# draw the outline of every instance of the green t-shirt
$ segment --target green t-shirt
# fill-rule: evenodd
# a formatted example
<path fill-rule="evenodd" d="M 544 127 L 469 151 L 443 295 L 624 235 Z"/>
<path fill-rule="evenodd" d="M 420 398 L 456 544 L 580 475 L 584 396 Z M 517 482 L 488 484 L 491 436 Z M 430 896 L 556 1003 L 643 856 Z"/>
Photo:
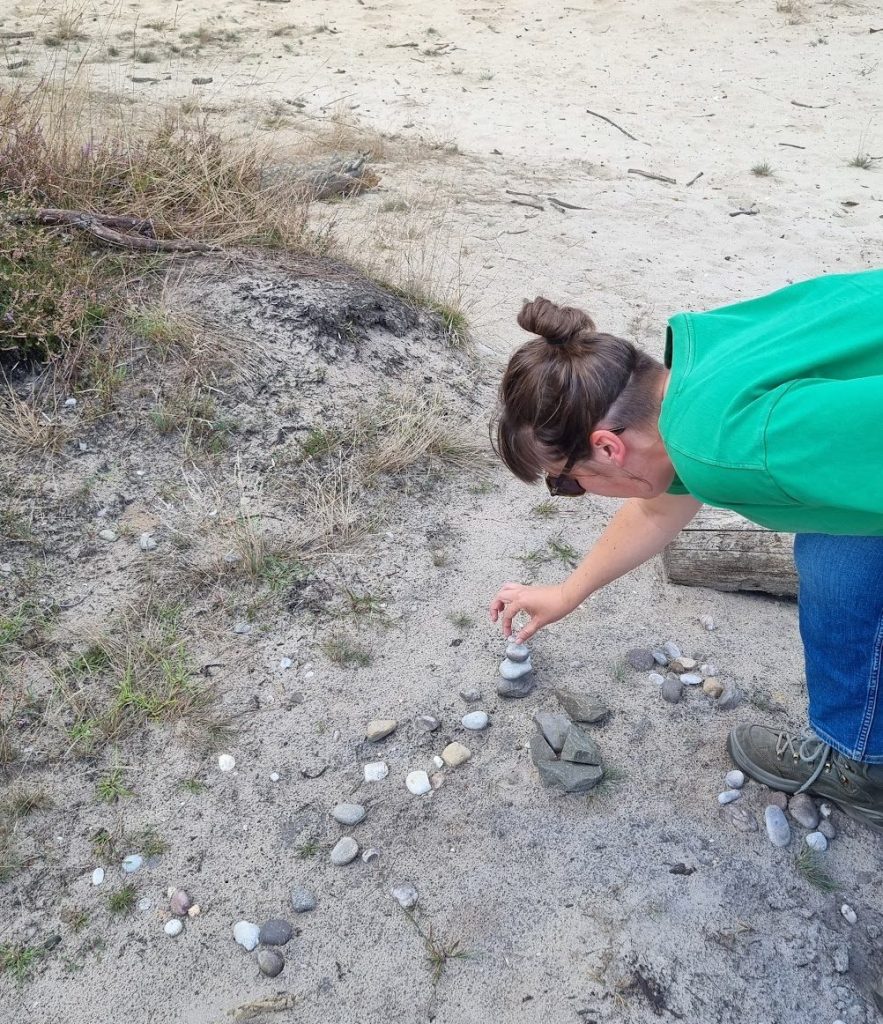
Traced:
<path fill-rule="evenodd" d="M 659 420 L 660 434 L 678 476 L 669 493 L 689 493 L 705 503 L 734 510 L 751 520 L 777 531 L 883 536 L 883 270 L 815 278 L 762 297 L 704 313 L 679 313 L 669 321 L 665 360 L 672 373 Z"/>

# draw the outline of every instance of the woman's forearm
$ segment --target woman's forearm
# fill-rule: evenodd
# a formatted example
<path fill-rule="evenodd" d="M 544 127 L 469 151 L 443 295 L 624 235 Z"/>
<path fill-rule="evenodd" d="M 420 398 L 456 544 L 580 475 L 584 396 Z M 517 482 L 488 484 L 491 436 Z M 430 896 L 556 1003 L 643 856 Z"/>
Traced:
<path fill-rule="evenodd" d="M 702 504 L 688 495 L 663 495 L 653 499 L 631 498 L 619 509 L 593 547 L 562 586 L 569 603 L 576 607 L 594 592 L 630 571 L 660 552 L 693 517 Z"/>

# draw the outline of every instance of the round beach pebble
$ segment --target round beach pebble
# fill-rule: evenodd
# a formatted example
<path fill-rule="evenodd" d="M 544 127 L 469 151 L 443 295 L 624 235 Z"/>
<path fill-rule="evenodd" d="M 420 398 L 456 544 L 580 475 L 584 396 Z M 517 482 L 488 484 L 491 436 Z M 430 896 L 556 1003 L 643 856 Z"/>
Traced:
<path fill-rule="evenodd" d="M 265 922 L 261 927 L 259 937 L 259 942 L 265 946 L 281 946 L 287 944 L 292 937 L 294 929 L 290 922 L 283 919 L 272 919 Z"/>
<path fill-rule="evenodd" d="M 740 789 L 744 786 L 745 780 L 745 774 L 740 770 L 734 769 L 727 772 L 725 779 L 726 784 L 729 789 Z"/>
<path fill-rule="evenodd" d="M 710 677 L 705 679 L 702 685 L 703 692 L 714 699 L 718 698 L 724 693 L 724 687 L 716 677 Z"/>
<path fill-rule="evenodd" d="M 798 793 L 790 797 L 788 804 L 788 812 L 794 820 L 807 829 L 814 830 L 819 826 L 819 813 L 811 797 L 806 793 Z"/>
<path fill-rule="evenodd" d="M 661 694 L 663 699 L 669 703 L 674 704 L 680 702 L 683 691 L 683 685 L 679 679 L 675 677 L 668 677 L 664 679 L 661 688 Z"/>
<path fill-rule="evenodd" d="M 330 858 L 333 864 L 340 866 L 348 864 L 355 859 L 359 851 L 359 847 L 355 840 L 350 837 L 342 837 L 331 851 Z"/>
<path fill-rule="evenodd" d="M 98 886 L 104 882 L 105 876 L 105 871 L 103 867 L 99 867 L 94 869 L 91 876 L 92 886 Z"/>
<path fill-rule="evenodd" d="M 336 805 L 332 812 L 332 817 L 338 822 L 344 825 L 352 827 L 360 823 L 366 817 L 366 810 L 363 805 L 346 803 Z"/>
<path fill-rule="evenodd" d="M 811 849 L 818 852 L 823 852 L 827 850 L 828 842 L 825 836 L 819 831 L 815 831 L 808 834 L 805 838 L 806 845 Z"/>
<path fill-rule="evenodd" d="M 406 785 L 410 793 L 418 796 L 430 792 L 432 787 L 426 772 L 422 770 L 417 770 L 410 772 L 406 778 Z"/>
<path fill-rule="evenodd" d="M 857 924 L 857 916 L 853 908 L 849 904 L 843 903 L 840 908 L 840 912 L 844 919 L 851 925 Z"/>
<path fill-rule="evenodd" d="M 297 913 L 306 913 L 315 909 L 316 905 L 316 896 L 311 890 L 303 886 L 296 886 L 292 889 L 291 898 L 292 909 Z"/>
<path fill-rule="evenodd" d="M 263 948 L 258 951 L 257 958 L 259 969 L 265 976 L 272 977 L 278 976 L 284 967 L 285 962 L 283 955 L 273 948 Z"/>
<path fill-rule="evenodd" d="M 170 898 L 170 909 L 172 913 L 178 916 L 185 916 L 189 911 L 192 902 L 189 896 L 184 890 L 176 889 Z"/>
<path fill-rule="evenodd" d="M 235 767 L 236 763 L 234 757 L 228 754 L 221 754 L 218 758 L 218 766 L 221 772 L 231 772 Z"/>
<path fill-rule="evenodd" d="M 733 802 L 739 799 L 741 795 L 741 791 L 738 789 L 729 789 L 719 794 L 718 799 L 719 804 L 722 806 Z"/>
<path fill-rule="evenodd" d="M 389 775 L 389 768 L 385 762 L 373 762 L 364 765 L 364 778 L 366 782 L 374 782 L 383 780 Z"/>
<path fill-rule="evenodd" d="M 172 918 L 164 924 L 164 932 L 169 936 L 174 937 L 180 934 L 183 930 L 183 922 L 177 918 Z"/>
<path fill-rule="evenodd" d="M 130 854 L 124 858 L 121 865 L 123 872 L 128 874 L 136 872 L 142 867 L 144 860 L 142 856 L 138 854 Z"/>
<path fill-rule="evenodd" d="M 461 720 L 463 726 L 467 729 L 475 731 L 481 730 L 487 727 L 489 723 L 489 719 L 487 713 L 483 711 L 475 711 L 467 714 Z"/>

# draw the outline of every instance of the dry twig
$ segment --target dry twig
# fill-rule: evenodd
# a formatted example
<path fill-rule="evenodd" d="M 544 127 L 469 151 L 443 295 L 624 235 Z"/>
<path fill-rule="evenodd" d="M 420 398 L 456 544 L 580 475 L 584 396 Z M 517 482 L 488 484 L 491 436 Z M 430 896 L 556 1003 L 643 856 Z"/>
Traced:
<path fill-rule="evenodd" d="M 593 116 L 598 118 L 608 123 L 630 139 L 634 141 L 639 141 L 636 137 L 606 116 L 597 112 L 591 110 L 587 108 L 586 112 Z"/>

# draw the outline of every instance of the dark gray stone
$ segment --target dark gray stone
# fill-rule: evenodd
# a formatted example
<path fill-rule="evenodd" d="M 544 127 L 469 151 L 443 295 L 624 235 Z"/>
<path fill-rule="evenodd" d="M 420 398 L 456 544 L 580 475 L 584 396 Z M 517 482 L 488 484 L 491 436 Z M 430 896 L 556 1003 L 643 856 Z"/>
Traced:
<path fill-rule="evenodd" d="M 609 712 L 608 706 L 597 697 L 587 694 L 577 693 L 563 688 L 555 689 L 555 695 L 564 710 L 574 722 L 583 723 L 594 723 L 606 716 Z"/>
<path fill-rule="evenodd" d="M 274 977 L 278 976 L 284 967 L 285 962 L 283 956 L 276 949 L 268 948 L 263 948 L 258 951 L 257 960 L 260 971 L 265 975 L 269 977 Z"/>
<path fill-rule="evenodd" d="M 296 913 L 305 913 L 314 910 L 316 906 L 316 897 L 314 893 L 306 887 L 300 886 L 295 886 L 292 891 L 291 896 L 292 907 Z"/>
<path fill-rule="evenodd" d="M 534 717 L 534 721 L 540 729 L 545 739 L 549 745 L 556 753 L 560 753 L 563 747 L 567 733 L 572 723 L 568 716 L 547 712 L 538 712 Z"/>
<path fill-rule="evenodd" d="M 504 678 L 500 678 L 497 683 L 497 694 L 501 697 L 516 699 L 525 698 L 531 694 L 534 689 L 535 685 L 532 675 L 526 675 L 518 679 L 510 680 Z"/>
<path fill-rule="evenodd" d="M 792 818 L 805 828 L 812 830 L 816 829 L 819 823 L 819 813 L 811 797 L 806 792 L 792 795 L 788 804 L 788 812 Z"/>
<path fill-rule="evenodd" d="M 724 690 L 720 697 L 716 699 L 714 703 L 716 708 L 721 711 L 726 711 L 735 708 L 741 701 L 742 695 L 740 690 L 732 684 L 729 683 L 725 685 Z"/>
<path fill-rule="evenodd" d="M 576 764 L 563 761 L 542 761 L 537 766 L 542 782 L 548 787 L 567 793 L 581 793 L 592 789 L 600 782 L 604 772 L 600 766 Z"/>
<path fill-rule="evenodd" d="M 287 921 L 283 919 L 271 919 L 264 923 L 261 927 L 259 935 L 259 942 L 265 946 L 279 946 L 286 945 L 292 937 L 293 933 L 293 926 Z"/>
<path fill-rule="evenodd" d="M 598 746 L 585 730 L 572 723 L 567 731 L 561 754 L 562 760 L 580 764 L 601 765 L 602 759 Z"/>
<path fill-rule="evenodd" d="M 824 819 L 819 823 L 818 830 L 828 841 L 833 840 L 836 836 L 836 830 L 830 819 Z"/>
<path fill-rule="evenodd" d="M 649 671 L 653 669 L 657 663 L 651 650 L 645 649 L 631 649 L 626 654 L 626 660 L 632 668 L 638 671 Z"/>
<path fill-rule="evenodd" d="M 662 650 L 654 649 L 652 652 L 653 658 L 657 665 L 664 667 L 668 664 L 669 660 L 668 656 Z"/>
<path fill-rule="evenodd" d="M 541 733 L 537 731 L 530 737 L 529 747 L 532 761 L 537 766 L 540 762 L 557 760 L 555 753 L 546 741 Z"/>
<path fill-rule="evenodd" d="M 680 680 L 676 677 L 669 676 L 663 682 L 661 688 L 661 692 L 663 699 L 672 704 L 677 704 L 681 699 L 684 687 Z"/>

